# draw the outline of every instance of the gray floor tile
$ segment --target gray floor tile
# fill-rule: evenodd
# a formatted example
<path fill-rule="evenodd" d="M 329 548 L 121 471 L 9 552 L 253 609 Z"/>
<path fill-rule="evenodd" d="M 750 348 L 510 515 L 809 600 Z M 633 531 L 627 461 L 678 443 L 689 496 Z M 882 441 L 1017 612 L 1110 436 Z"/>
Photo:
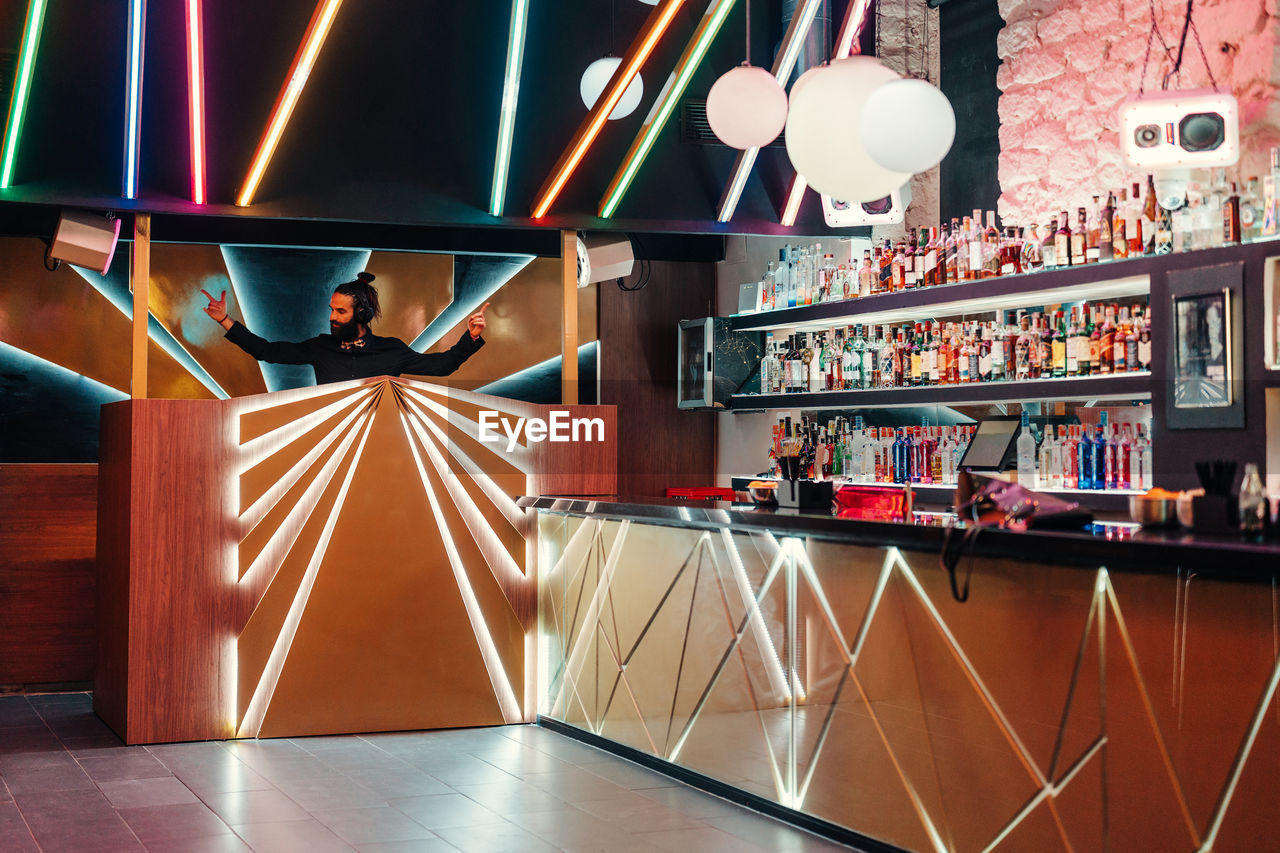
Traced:
<path fill-rule="evenodd" d="M 268 790 L 274 787 L 269 781 L 237 760 L 232 758 L 224 764 L 185 764 L 169 765 L 175 776 L 200 797 L 213 794 L 257 790 Z"/>
<path fill-rule="evenodd" d="M 145 845 L 176 840 L 232 834 L 231 828 L 201 802 L 184 804 L 117 809 L 120 815 Z"/>
<path fill-rule="evenodd" d="M 841 851 L 849 848 L 760 815 L 744 814 L 730 817 L 712 818 L 704 821 L 709 825 L 738 837 L 779 853 L 816 853 L 820 851 Z"/>
<path fill-rule="evenodd" d="M 0 729 L 40 725 L 41 721 L 36 711 L 27 700 L 25 696 L 0 696 Z"/>
<path fill-rule="evenodd" d="M 494 811 L 499 814 L 509 817 L 512 813 L 521 813 L 563 810 L 567 805 L 566 801 L 547 791 L 539 789 L 521 781 L 514 780 L 510 783 L 493 783 L 475 786 L 454 786 L 458 792 Z"/>
<path fill-rule="evenodd" d="M 618 842 L 625 834 L 618 826 L 594 817 L 574 808 L 568 808 L 561 811 L 510 815 L 508 820 L 553 845 L 562 848 L 573 847 L 606 849 L 609 844 Z"/>
<path fill-rule="evenodd" d="M 222 820 L 232 826 L 255 823 L 308 820 L 312 815 L 280 791 L 274 790 L 231 792 L 206 795 L 202 799 Z"/>
<path fill-rule="evenodd" d="M 322 823 L 345 841 L 358 847 L 364 843 L 429 839 L 436 837 L 433 833 L 401 812 L 388 806 L 371 808 L 333 809 L 316 816 Z"/>
<path fill-rule="evenodd" d="M 387 805 L 387 798 L 364 787 L 346 777 L 327 782 L 321 781 L 303 784 L 295 783 L 279 786 L 280 790 L 309 812 L 315 814 L 332 809 L 353 808 L 369 808 Z"/>
<path fill-rule="evenodd" d="M 238 835 L 257 853 L 344 853 L 355 850 L 317 820 L 310 820 L 247 824 L 233 827 Z"/>
<path fill-rule="evenodd" d="M 143 846 L 99 790 L 60 791 L 23 794 L 15 792 L 15 800 L 41 849 L 47 853 L 95 851 L 141 851 Z"/>
<path fill-rule="evenodd" d="M 99 787 L 115 809 L 137 808 L 195 803 L 199 802 L 198 797 L 179 780 L 173 777 L 134 779 L 99 783 Z"/>
<path fill-rule="evenodd" d="M 403 841 L 367 843 L 358 846 L 359 853 L 456 853 L 457 848 L 437 836 L 429 839 L 419 839 Z"/>
<path fill-rule="evenodd" d="M 439 835 L 440 828 L 448 828 L 497 823 L 502 819 L 499 814 L 460 794 L 449 794 L 390 800 L 390 805 Z"/>
<path fill-rule="evenodd" d="M 97 783 L 165 777 L 172 775 L 166 767 L 144 750 L 127 748 L 123 751 L 106 754 L 99 752 L 77 757 L 81 767 Z"/>
<path fill-rule="evenodd" d="M 741 815 L 746 810 L 734 804 L 700 791 L 683 787 L 644 789 L 636 791 L 639 795 L 663 804 L 671 808 L 691 816 L 701 818 L 709 818 Z"/>
<path fill-rule="evenodd" d="M 4 768 L 8 760 L 18 755 L 43 752 L 62 749 L 62 744 L 49 728 L 38 721 L 35 725 L 21 726 L 3 729 L 3 735 L 0 739 L 0 771 Z"/>
<path fill-rule="evenodd" d="M 12 795 L 2 777 L 0 777 L 0 803 L 7 803 L 12 802 L 13 798 Z"/>
<path fill-rule="evenodd" d="M 681 784 L 670 777 L 620 758 L 617 762 L 600 762 L 582 765 L 582 769 L 607 780 L 618 786 L 632 790 L 665 787 L 677 787 Z"/>
<path fill-rule="evenodd" d="M 444 761 L 428 760 L 413 763 L 418 767 L 430 775 L 450 786 L 463 785 L 474 785 L 512 781 L 516 777 L 486 762 L 472 756 L 465 756 Z"/>
<path fill-rule="evenodd" d="M 579 809 L 612 824 L 629 833 L 651 831 L 692 828 L 704 825 L 704 819 L 694 817 L 634 793 L 622 798 L 585 801 L 576 804 Z"/>
<path fill-rule="evenodd" d="M 692 829 L 670 830 L 642 833 L 638 837 L 663 850 L 673 853 L 686 853 L 695 849 L 701 853 L 767 853 L 768 849 L 712 827 L 701 827 Z"/>
<path fill-rule="evenodd" d="M 2 802 L 0 806 L 0 849 L 10 853 L 38 853 L 39 849 L 30 830 L 22 816 L 16 804 L 12 802 Z"/>
<path fill-rule="evenodd" d="M 234 834 L 149 842 L 146 846 L 148 853 L 253 853 L 252 849 L 238 836 Z"/>
<path fill-rule="evenodd" d="M 549 853 L 558 853 L 559 849 L 525 830 L 510 823 L 484 824 L 469 827 L 441 829 L 438 833 L 443 839 L 465 853 Z"/>
<path fill-rule="evenodd" d="M 630 791 L 580 768 L 574 767 L 567 770 L 549 773 L 527 774 L 523 780 L 537 788 L 554 793 L 559 798 L 572 803 L 594 800 L 614 799 L 626 796 Z"/>
<path fill-rule="evenodd" d="M 70 763 L 56 763 L 39 766 L 5 769 L 3 773 L 6 784 L 15 797 L 25 793 L 32 793 L 85 790 L 94 790 L 94 783 L 88 776 L 69 756 L 65 756 Z"/>

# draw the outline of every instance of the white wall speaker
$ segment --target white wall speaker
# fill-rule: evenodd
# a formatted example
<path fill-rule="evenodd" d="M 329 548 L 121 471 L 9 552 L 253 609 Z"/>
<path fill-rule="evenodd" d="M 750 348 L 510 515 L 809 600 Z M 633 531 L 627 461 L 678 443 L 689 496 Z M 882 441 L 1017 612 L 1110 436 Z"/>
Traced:
<path fill-rule="evenodd" d="M 1232 94 L 1205 89 L 1154 92 L 1128 96 L 1119 106 L 1120 138 L 1124 162 L 1130 169 L 1150 171 L 1173 168 L 1206 168 L 1232 166 L 1239 160 L 1240 147 L 1237 100 Z"/>
<path fill-rule="evenodd" d="M 63 210 L 55 233 L 47 254 L 49 258 L 94 270 L 105 275 L 109 269 L 119 237 L 121 222 L 120 218 L 85 211 Z"/>
<path fill-rule="evenodd" d="M 578 258 L 578 286 L 582 287 L 600 281 L 623 278 L 630 274 L 634 266 L 634 252 L 631 243 L 625 236 L 607 233 L 580 235 L 577 242 Z"/>

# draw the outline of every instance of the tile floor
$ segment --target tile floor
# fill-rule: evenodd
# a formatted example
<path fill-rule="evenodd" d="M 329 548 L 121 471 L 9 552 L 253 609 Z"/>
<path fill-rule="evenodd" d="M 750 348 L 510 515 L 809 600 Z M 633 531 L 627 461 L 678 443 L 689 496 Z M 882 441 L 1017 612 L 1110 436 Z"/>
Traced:
<path fill-rule="evenodd" d="M 127 747 L 92 713 L 89 693 L 0 696 L 0 851 L 7 853 L 113 853 L 120 850 L 183 853 L 377 851 L 665 851 L 712 853 L 723 851 L 810 851 L 847 849 L 686 786 L 634 764 L 555 733 L 532 726 L 371 735 Z"/>

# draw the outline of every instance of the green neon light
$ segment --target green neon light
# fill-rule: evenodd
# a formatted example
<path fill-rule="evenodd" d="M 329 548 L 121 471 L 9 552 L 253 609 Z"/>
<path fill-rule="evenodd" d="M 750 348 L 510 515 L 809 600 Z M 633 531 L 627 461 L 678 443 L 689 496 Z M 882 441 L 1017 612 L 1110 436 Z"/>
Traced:
<path fill-rule="evenodd" d="M 653 116 L 643 128 L 622 169 L 616 177 L 600 208 L 600 218 L 611 218 L 625 195 L 689 83 L 732 8 L 737 0 L 714 0 L 698 32 L 694 36 L 679 64 L 680 72 L 669 84 Z"/>
<path fill-rule="evenodd" d="M 10 188 L 13 166 L 27 106 L 30 85 L 46 7 L 46 0 L 33 0 L 29 6 L 19 58 L 19 69 L 10 106 L 4 141 L 3 166 L 0 172 L 0 188 Z"/>
<path fill-rule="evenodd" d="M 507 185 L 515 116 L 518 99 L 526 31 L 527 15 L 529 0 L 514 0 L 512 12 L 512 19 L 509 38 L 499 132 L 489 213 L 495 216 L 502 216 Z"/>

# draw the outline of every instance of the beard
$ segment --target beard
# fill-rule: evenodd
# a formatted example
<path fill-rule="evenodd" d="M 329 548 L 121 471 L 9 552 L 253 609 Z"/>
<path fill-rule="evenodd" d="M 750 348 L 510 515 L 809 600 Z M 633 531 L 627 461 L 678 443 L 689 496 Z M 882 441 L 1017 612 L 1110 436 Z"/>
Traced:
<path fill-rule="evenodd" d="M 345 323 L 339 323 L 331 322 L 331 332 L 339 341 L 348 342 L 356 340 L 359 335 L 359 324 L 353 319 Z"/>

